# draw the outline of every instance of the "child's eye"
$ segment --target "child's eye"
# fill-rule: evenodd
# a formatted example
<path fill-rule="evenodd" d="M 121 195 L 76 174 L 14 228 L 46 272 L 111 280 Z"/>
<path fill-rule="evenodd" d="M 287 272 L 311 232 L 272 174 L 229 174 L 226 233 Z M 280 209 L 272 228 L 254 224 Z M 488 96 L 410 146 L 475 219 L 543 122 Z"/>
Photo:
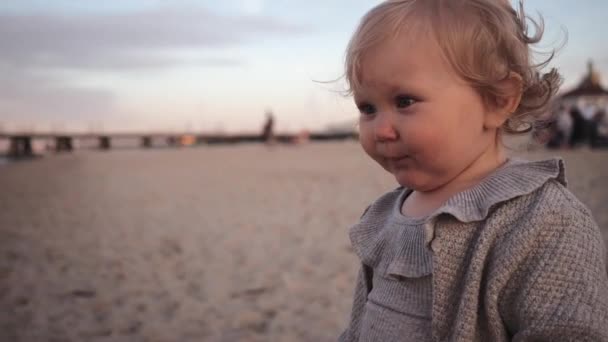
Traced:
<path fill-rule="evenodd" d="M 395 103 L 397 108 L 406 108 L 416 103 L 416 100 L 409 96 L 405 95 L 398 95 L 395 99 Z"/>
<path fill-rule="evenodd" d="M 376 113 L 376 109 L 375 106 L 372 105 L 367 103 L 363 103 L 358 105 L 358 108 L 361 114 L 368 115 L 370 115 Z"/>

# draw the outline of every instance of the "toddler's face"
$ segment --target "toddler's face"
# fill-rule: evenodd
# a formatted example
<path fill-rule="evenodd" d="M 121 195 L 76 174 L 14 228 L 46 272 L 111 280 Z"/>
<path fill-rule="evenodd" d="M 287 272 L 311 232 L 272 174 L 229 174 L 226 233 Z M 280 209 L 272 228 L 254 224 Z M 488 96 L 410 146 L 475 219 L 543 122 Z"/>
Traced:
<path fill-rule="evenodd" d="M 432 39 L 422 38 L 399 37 L 385 42 L 367 52 L 363 57 L 361 67 L 361 88 L 354 92 L 355 101 L 360 111 L 360 142 L 365 152 L 395 177 L 399 184 L 418 191 L 430 191 L 449 182 L 478 159 L 496 138 L 496 133 L 485 130 L 483 122 L 485 110 L 482 100 L 478 93 L 456 76 L 447 63 L 441 58 L 439 46 Z"/>

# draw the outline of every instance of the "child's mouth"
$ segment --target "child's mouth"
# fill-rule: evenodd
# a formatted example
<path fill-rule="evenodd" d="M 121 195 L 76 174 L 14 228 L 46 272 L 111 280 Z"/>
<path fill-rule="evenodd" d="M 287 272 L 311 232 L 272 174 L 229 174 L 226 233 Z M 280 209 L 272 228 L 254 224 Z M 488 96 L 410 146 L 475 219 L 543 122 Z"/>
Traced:
<path fill-rule="evenodd" d="M 405 155 L 404 156 L 396 157 L 386 157 L 387 161 L 395 167 L 402 167 L 409 163 L 410 159 L 411 159 L 409 156 Z"/>

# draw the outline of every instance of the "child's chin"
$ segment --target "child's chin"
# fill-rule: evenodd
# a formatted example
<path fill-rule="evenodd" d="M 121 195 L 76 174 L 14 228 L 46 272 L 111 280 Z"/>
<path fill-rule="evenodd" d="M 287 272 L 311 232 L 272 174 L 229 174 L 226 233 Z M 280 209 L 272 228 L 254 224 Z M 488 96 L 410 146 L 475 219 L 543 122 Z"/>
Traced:
<path fill-rule="evenodd" d="M 406 175 L 394 174 L 396 180 L 399 184 L 405 188 L 411 189 L 413 190 L 417 190 L 419 189 L 421 184 L 414 179 L 410 175 Z"/>
<path fill-rule="evenodd" d="M 400 173 L 394 174 L 396 180 L 399 184 L 405 188 L 417 191 L 426 191 L 431 188 L 431 184 L 418 177 L 416 177 L 410 173 L 405 174 L 402 172 Z"/>

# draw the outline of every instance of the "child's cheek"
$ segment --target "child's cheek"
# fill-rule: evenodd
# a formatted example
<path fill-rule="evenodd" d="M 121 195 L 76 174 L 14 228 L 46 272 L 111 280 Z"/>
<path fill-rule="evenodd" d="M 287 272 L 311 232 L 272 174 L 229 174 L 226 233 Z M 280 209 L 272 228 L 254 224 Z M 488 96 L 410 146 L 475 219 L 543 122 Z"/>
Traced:
<path fill-rule="evenodd" d="M 406 130 L 403 133 L 403 140 L 407 147 L 409 154 L 413 156 L 421 156 L 429 154 L 434 154 L 440 150 L 441 150 L 442 138 L 440 133 L 439 135 L 436 129 L 437 128 L 432 125 L 422 123 L 418 124 L 414 124 L 408 125 Z"/>

